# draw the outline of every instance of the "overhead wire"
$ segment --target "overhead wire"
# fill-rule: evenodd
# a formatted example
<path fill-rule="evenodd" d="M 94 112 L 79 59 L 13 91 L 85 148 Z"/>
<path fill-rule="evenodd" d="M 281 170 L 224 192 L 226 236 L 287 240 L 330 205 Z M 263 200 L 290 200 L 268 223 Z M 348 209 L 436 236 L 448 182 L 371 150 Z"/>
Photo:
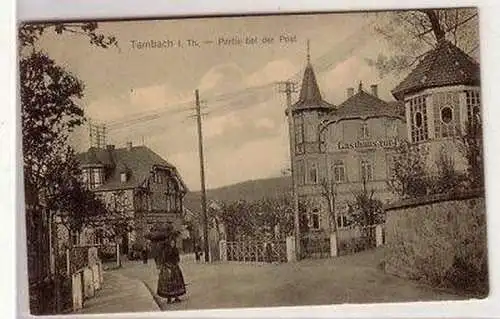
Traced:
<path fill-rule="evenodd" d="M 210 93 L 206 94 L 203 102 L 210 103 L 210 111 L 204 113 L 205 116 L 229 110 L 240 110 L 249 108 L 269 100 L 273 95 L 272 89 L 276 87 L 276 82 L 270 82 L 260 85 L 254 86 L 231 92 L 210 95 Z M 162 119 L 165 121 L 164 117 L 174 115 L 173 120 L 185 122 L 191 118 L 182 114 L 183 119 L 181 120 L 175 116 L 194 110 L 194 101 L 186 101 L 179 103 L 173 104 L 160 108 L 137 113 L 107 123 L 106 126 L 109 131 L 116 131 L 126 129 L 135 126 Z M 353 52 L 356 46 L 366 40 L 368 36 L 366 30 L 369 26 L 365 25 L 346 37 L 343 41 L 314 60 L 315 72 L 322 73 L 329 70 L 340 61 Z M 287 80 L 297 82 L 302 75 L 303 69 L 302 68 L 290 76 Z M 353 37 L 355 40 L 355 44 L 347 45 L 347 42 L 352 42 Z M 156 131 L 150 127 L 151 132 Z M 339 58 L 339 50 L 342 53 Z"/>

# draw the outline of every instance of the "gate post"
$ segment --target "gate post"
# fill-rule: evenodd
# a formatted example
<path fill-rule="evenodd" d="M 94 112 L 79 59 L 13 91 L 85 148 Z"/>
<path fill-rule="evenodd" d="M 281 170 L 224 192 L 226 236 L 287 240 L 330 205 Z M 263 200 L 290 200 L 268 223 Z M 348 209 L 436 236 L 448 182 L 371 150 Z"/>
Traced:
<path fill-rule="evenodd" d="M 219 243 L 219 248 L 221 261 L 226 262 L 227 262 L 227 245 L 225 240 L 220 240 Z"/>
<path fill-rule="evenodd" d="M 336 232 L 334 232 L 330 234 L 330 256 L 333 257 L 337 257 L 338 254 L 337 243 L 338 245 L 337 241 Z"/>
<path fill-rule="evenodd" d="M 377 225 L 375 229 L 376 239 L 376 247 L 379 247 L 383 245 L 383 230 L 381 225 Z"/>
<path fill-rule="evenodd" d="M 70 262 L 71 262 L 70 255 L 70 251 L 67 247 L 65 256 L 66 258 L 66 272 L 69 277 L 71 275 L 71 271 Z"/>
<path fill-rule="evenodd" d="M 118 242 L 116 242 L 116 261 L 117 267 L 121 267 L 120 248 L 120 243 Z"/>
<path fill-rule="evenodd" d="M 286 239 L 286 248 L 287 258 L 287 262 L 292 262 L 297 261 L 296 255 L 295 238 L 294 236 L 288 236 Z"/>

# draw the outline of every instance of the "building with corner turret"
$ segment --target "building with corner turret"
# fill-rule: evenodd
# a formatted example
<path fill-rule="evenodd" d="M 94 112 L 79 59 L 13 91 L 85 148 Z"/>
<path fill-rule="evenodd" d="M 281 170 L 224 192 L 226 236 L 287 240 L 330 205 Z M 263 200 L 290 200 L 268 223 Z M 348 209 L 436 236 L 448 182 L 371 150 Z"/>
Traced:
<path fill-rule="evenodd" d="M 367 188 L 374 191 L 374 196 L 385 202 L 392 200 L 393 196 L 388 188 L 387 182 L 390 177 L 394 150 L 401 140 L 407 139 L 404 111 L 401 103 L 384 101 L 378 97 L 378 85 L 372 85 L 367 92 L 359 82 L 358 91 L 348 87 L 345 101 L 336 106 L 323 99 L 311 64 L 308 60 L 303 76 L 299 98 L 291 107 L 293 117 L 295 150 L 291 156 L 291 160 L 300 203 L 304 203 L 305 217 L 310 233 L 330 232 L 336 223 L 338 228 L 348 227 L 350 223 L 349 216 L 349 206 L 354 200 L 354 193 L 361 190 L 365 182 Z M 335 215 L 330 214 L 329 199 L 324 195 L 327 185 L 334 185 L 334 205 Z"/>

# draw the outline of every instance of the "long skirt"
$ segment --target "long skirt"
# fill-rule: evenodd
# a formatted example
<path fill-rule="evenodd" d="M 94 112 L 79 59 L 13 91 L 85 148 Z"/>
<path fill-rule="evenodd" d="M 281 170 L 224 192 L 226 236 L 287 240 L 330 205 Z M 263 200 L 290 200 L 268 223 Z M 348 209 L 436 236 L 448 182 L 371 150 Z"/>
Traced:
<path fill-rule="evenodd" d="M 182 272 L 178 265 L 165 265 L 160 268 L 160 270 L 157 290 L 157 294 L 161 297 L 166 298 L 173 298 L 181 296 L 186 293 L 186 289 L 184 280 Z"/>

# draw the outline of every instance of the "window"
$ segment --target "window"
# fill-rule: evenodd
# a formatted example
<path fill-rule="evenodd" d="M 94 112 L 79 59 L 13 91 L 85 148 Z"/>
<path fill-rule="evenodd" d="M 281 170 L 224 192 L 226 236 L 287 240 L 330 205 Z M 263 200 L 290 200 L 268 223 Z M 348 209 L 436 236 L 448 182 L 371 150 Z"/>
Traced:
<path fill-rule="evenodd" d="M 442 122 L 447 124 L 450 123 L 453 119 L 453 112 L 451 108 L 447 106 L 441 109 L 441 120 L 444 121 Z"/>
<path fill-rule="evenodd" d="M 308 177 L 308 182 L 314 184 L 316 184 L 318 181 L 318 170 L 317 163 L 315 162 L 311 162 L 309 166 Z"/>
<path fill-rule="evenodd" d="M 372 181 L 373 179 L 373 169 L 372 165 L 370 161 L 366 159 L 362 159 L 364 160 L 361 160 L 361 175 L 362 181 Z"/>
<path fill-rule="evenodd" d="M 438 138 L 448 137 L 456 135 L 458 133 L 459 125 L 459 103 L 458 94 L 455 92 L 444 92 L 440 93 L 435 93 L 433 96 L 434 113 L 435 133 L 435 137 Z"/>
<path fill-rule="evenodd" d="M 475 121 L 479 120 L 480 112 L 480 91 L 471 90 L 470 91 L 466 91 L 466 96 L 467 114 L 467 118 L 469 122 Z"/>
<path fill-rule="evenodd" d="M 365 122 L 363 122 L 361 126 L 360 133 L 360 138 L 363 139 L 368 139 L 370 137 L 369 132 L 368 124 Z"/>
<path fill-rule="evenodd" d="M 295 143 L 296 153 L 303 153 L 303 149 L 304 137 L 304 123 L 303 118 L 302 116 L 298 116 L 294 118 L 294 125 Z"/>
<path fill-rule="evenodd" d="M 388 119 L 385 121 L 386 137 L 392 138 L 390 137 L 397 137 L 398 135 L 398 124 L 397 120 L 392 119 Z"/>
<path fill-rule="evenodd" d="M 91 168 L 86 178 L 87 178 L 88 183 L 92 189 L 93 188 L 98 187 L 102 185 L 103 183 L 103 173 L 101 168 Z"/>
<path fill-rule="evenodd" d="M 298 160 L 296 166 L 297 164 L 297 177 L 296 175 L 298 185 L 302 185 L 305 184 L 305 168 L 304 161 L 302 160 Z"/>
<path fill-rule="evenodd" d="M 396 156 L 398 155 L 392 154 L 387 154 L 386 157 L 387 173 L 387 177 L 389 180 L 393 180 L 395 177 L 395 168 Z"/>
<path fill-rule="evenodd" d="M 82 181 L 84 185 L 87 185 L 89 182 L 89 178 L 88 174 L 89 174 L 87 169 L 83 169 L 85 170 L 82 170 Z"/>
<path fill-rule="evenodd" d="M 74 231 L 71 231 L 71 243 L 73 246 L 77 246 L 79 243 L 79 236 L 78 232 Z"/>
<path fill-rule="evenodd" d="M 428 132 L 426 102 L 426 96 L 419 96 L 414 98 L 409 101 L 410 109 L 410 120 L 411 138 L 412 142 L 416 142 L 423 141 L 428 139 Z"/>
<path fill-rule="evenodd" d="M 153 174 L 153 179 L 154 183 L 160 184 L 164 183 L 164 172 L 160 171 L 155 171 Z"/>
<path fill-rule="evenodd" d="M 344 228 L 349 226 L 347 216 L 343 215 L 339 215 L 341 216 L 337 216 L 337 227 L 340 228 Z"/>
<path fill-rule="evenodd" d="M 126 182 L 127 180 L 127 172 L 121 172 L 120 174 L 121 182 Z"/>
<path fill-rule="evenodd" d="M 345 166 L 343 161 L 339 160 L 338 160 L 334 162 L 333 171 L 334 177 L 334 181 L 337 183 L 342 183 L 346 181 L 345 170 Z"/>
<path fill-rule="evenodd" d="M 312 212 L 310 218 L 310 228 L 316 230 L 320 229 L 320 216 L 319 211 L 316 207 Z"/>

